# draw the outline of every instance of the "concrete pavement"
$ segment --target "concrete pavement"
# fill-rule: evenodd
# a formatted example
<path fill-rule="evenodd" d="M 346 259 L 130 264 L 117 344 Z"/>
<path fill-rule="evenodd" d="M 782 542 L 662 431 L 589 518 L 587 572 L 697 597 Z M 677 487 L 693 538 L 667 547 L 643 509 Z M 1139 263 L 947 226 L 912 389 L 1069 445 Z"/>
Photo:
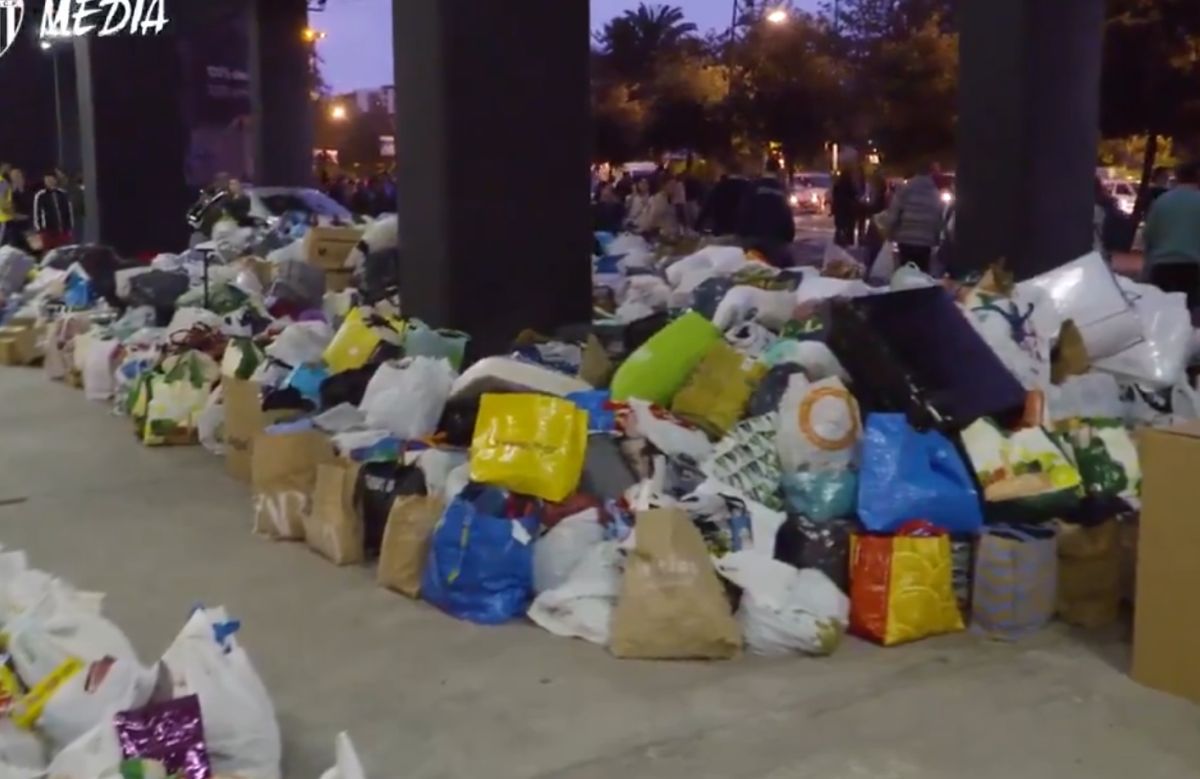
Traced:
<path fill-rule="evenodd" d="M 369 569 L 335 569 L 300 546 L 274 544 L 251 537 L 248 491 L 225 476 L 219 462 L 198 448 L 149 451 L 134 441 L 129 423 L 35 370 L 0 368 L 0 544 L 29 551 L 32 562 L 87 589 L 108 591 L 107 611 L 128 633 L 146 661 L 165 649 L 194 603 L 224 604 L 245 623 L 242 637 L 275 699 L 285 740 L 286 776 L 313 779 L 331 763 L 334 734 L 349 729 L 373 779 L 512 778 L 796 779 L 800 778 L 1043 779 L 1182 779 L 1200 776 L 1200 707 L 1142 688 L 1126 677 L 1127 646 L 1119 636 L 1076 634 L 1057 626 L 1021 644 L 1003 645 L 961 635 L 885 650 L 851 640 L 828 660 L 745 658 L 721 664 L 620 662 L 595 646 L 559 639 L 525 623 L 490 629 L 468 625 L 376 588 Z"/>

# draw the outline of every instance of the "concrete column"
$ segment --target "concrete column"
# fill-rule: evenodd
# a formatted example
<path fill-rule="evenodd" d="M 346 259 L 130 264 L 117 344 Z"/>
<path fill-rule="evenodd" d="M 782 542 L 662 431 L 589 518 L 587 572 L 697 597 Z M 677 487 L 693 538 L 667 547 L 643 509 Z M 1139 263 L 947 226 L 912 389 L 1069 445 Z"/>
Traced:
<path fill-rule="evenodd" d="M 961 4 L 959 153 L 957 226 L 960 261 L 969 267 L 983 267 L 1005 257 L 1020 278 L 1030 277 L 1090 251 L 1093 244 L 1094 184 L 1099 136 L 1099 98 L 1105 2 L 1101 0 L 967 0 Z"/>
<path fill-rule="evenodd" d="M 171 34 L 104 38 L 87 37 L 74 40 L 81 154 L 85 193 L 85 240 L 106 242 L 127 255 L 145 251 L 177 251 L 186 245 L 187 229 L 183 217 L 194 194 L 185 183 L 186 132 L 180 110 L 181 75 L 175 37 Z"/>
<path fill-rule="evenodd" d="M 589 179 L 589 4 L 581 0 L 393 0 L 397 103 L 397 157 L 400 225 L 403 251 L 401 279 L 406 314 L 471 333 L 477 354 L 498 353 L 526 326 L 548 332 L 560 326 L 591 321 Z"/>
<path fill-rule="evenodd" d="M 252 0 L 250 40 L 250 61 L 254 140 L 255 182 L 263 185 L 280 186 L 308 186 L 313 182 L 313 104 L 310 96 L 309 69 L 310 46 L 301 38 L 308 21 L 307 0 Z"/>

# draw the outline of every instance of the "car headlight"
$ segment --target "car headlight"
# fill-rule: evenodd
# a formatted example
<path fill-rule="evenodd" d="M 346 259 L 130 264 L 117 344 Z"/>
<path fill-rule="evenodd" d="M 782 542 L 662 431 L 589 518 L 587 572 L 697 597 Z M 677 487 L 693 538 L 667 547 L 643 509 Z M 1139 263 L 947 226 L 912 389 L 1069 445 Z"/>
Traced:
<path fill-rule="evenodd" d="M 800 200 L 797 195 L 794 194 L 789 197 L 789 201 L 790 205 L 795 206 L 799 205 Z"/>
<path fill-rule="evenodd" d="M 810 197 L 810 201 L 814 204 L 820 204 L 820 194 L 816 192 L 813 192 Z"/>
<path fill-rule="evenodd" d="M 944 204 L 949 205 L 954 202 L 954 194 L 948 191 L 941 192 L 941 200 Z"/>

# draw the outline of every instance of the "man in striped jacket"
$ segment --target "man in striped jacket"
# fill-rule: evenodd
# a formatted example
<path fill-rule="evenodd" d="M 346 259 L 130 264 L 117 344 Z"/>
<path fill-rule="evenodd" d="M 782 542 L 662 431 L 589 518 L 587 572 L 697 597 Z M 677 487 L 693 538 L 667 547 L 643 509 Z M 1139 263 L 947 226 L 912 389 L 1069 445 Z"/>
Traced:
<path fill-rule="evenodd" d="M 44 178 L 44 188 L 37 193 L 33 202 L 33 226 L 40 236 L 43 252 L 71 243 L 74 217 L 69 197 L 65 191 L 59 187 L 57 176 L 53 173 L 47 173 Z"/>

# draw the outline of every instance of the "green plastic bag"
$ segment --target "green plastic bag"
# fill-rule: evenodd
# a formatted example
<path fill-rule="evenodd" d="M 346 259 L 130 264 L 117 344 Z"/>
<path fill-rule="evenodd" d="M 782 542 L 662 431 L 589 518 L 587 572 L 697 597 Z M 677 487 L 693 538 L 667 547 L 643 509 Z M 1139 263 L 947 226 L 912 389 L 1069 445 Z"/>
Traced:
<path fill-rule="evenodd" d="M 721 333 L 711 322 L 694 312 L 688 312 L 661 330 L 638 349 L 618 368 L 611 385 L 613 399 L 620 402 L 635 397 L 663 406 L 669 406 L 671 401 L 709 350 L 721 337 Z"/>
<path fill-rule="evenodd" d="M 704 430 L 713 438 L 723 437 L 740 419 L 754 391 L 766 370 L 764 365 L 748 359 L 724 341 L 719 341 L 710 347 L 685 384 L 676 394 L 672 406 L 673 413 Z"/>

